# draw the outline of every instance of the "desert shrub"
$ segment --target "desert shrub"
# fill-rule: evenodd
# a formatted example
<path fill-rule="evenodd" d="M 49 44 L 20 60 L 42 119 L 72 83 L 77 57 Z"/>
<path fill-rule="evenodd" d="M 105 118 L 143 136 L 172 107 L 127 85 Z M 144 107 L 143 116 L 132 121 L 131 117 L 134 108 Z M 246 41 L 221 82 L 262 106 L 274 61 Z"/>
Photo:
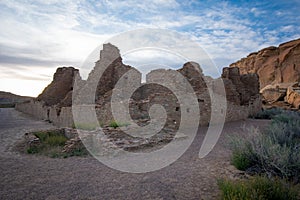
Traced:
<path fill-rule="evenodd" d="M 89 153 L 87 149 L 83 146 L 81 147 L 77 147 L 79 148 L 74 149 L 70 152 L 62 154 L 61 156 L 64 158 L 76 156 L 85 156 L 89 155 Z"/>
<path fill-rule="evenodd" d="M 33 133 L 38 139 L 39 137 L 39 142 L 40 143 L 31 145 L 26 149 L 27 153 L 32 154 L 40 154 L 47 155 L 52 154 L 60 150 L 67 140 L 62 130 L 50 130 L 48 131 L 42 131 Z"/>
<path fill-rule="evenodd" d="M 49 137 L 44 141 L 49 145 L 52 146 L 63 146 L 67 140 L 68 139 L 64 136 L 60 135 L 57 135 Z"/>
<path fill-rule="evenodd" d="M 29 147 L 27 150 L 27 153 L 30 154 L 35 154 L 40 152 L 40 151 L 39 147 L 35 146 L 31 146 L 33 147 Z"/>
<path fill-rule="evenodd" d="M 251 118 L 260 119 L 273 119 L 274 117 L 275 116 L 280 114 L 286 111 L 282 110 L 284 109 L 278 108 L 273 108 L 269 109 L 266 109 L 262 110 L 255 115 L 253 116 L 251 116 Z"/>
<path fill-rule="evenodd" d="M 14 108 L 15 106 L 15 104 L 13 103 L 2 103 L 1 105 L 0 103 L 0 108 Z"/>
<path fill-rule="evenodd" d="M 237 169 L 244 170 L 250 173 L 265 173 L 272 176 L 277 176 L 289 179 L 297 183 L 300 181 L 300 116 L 298 113 L 288 112 L 276 116 L 272 121 L 271 125 L 262 133 L 257 129 L 252 128 L 250 131 L 251 133 L 248 138 L 240 138 L 242 137 L 233 138 L 231 142 L 232 156 L 232 163 Z"/>
<path fill-rule="evenodd" d="M 90 123 L 91 124 L 87 123 L 77 123 L 76 126 L 74 124 L 73 128 L 76 128 L 82 130 L 86 130 L 90 131 L 94 130 L 98 127 L 100 126 L 98 124 L 94 124 Z"/>
<path fill-rule="evenodd" d="M 250 160 L 247 154 L 244 153 L 247 151 L 239 153 L 238 152 L 234 152 L 232 158 L 232 163 L 237 169 L 245 171 L 243 170 L 245 170 L 249 168 L 252 164 L 251 165 L 252 160 Z"/>
<path fill-rule="evenodd" d="M 126 122 L 120 123 L 122 122 L 117 122 L 114 120 L 109 123 L 109 127 L 113 127 L 114 128 L 126 126 L 126 127 L 130 125 L 131 124 Z"/>
<path fill-rule="evenodd" d="M 40 142 L 46 142 L 44 141 L 48 138 L 46 137 L 50 137 L 49 136 L 47 132 L 38 132 L 34 133 L 35 136 L 39 138 Z"/>
<path fill-rule="evenodd" d="M 109 125 L 109 127 L 111 127 L 115 128 L 119 127 L 119 124 L 115 121 L 111 121 Z"/>
<path fill-rule="evenodd" d="M 51 130 L 47 131 L 42 131 L 33 133 L 35 136 L 39 138 L 39 143 L 31 144 L 25 151 L 29 154 L 37 154 L 49 156 L 53 158 L 55 158 L 64 157 L 64 158 L 72 156 L 81 156 L 88 155 L 88 152 L 83 145 L 67 153 L 62 152 L 64 146 L 67 140 L 67 139 L 62 130 Z"/>
<path fill-rule="evenodd" d="M 263 177 L 256 176 L 247 180 L 231 181 L 222 179 L 218 181 L 218 185 L 221 190 L 222 194 L 221 199 L 226 200 L 254 200 L 252 199 L 261 200 L 284 200 L 288 199 L 291 200 L 296 200 L 298 196 L 297 191 L 295 186 L 292 186 L 285 181 L 278 179 L 270 179 Z"/>

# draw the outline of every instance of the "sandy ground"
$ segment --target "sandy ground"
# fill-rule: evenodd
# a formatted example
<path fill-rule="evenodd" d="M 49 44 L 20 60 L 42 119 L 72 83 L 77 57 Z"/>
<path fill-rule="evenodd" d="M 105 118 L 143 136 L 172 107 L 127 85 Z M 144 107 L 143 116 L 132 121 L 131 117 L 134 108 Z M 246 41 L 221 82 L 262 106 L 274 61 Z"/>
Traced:
<path fill-rule="evenodd" d="M 217 178 L 224 177 L 232 178 L 240 176 L 240 172 L 230 165 L 230 154 L 227 143 L 227 136 L 234 134 L 245 134 L 244 128 L 252 126 L 263 127 L 269 122 L 265 120 L 255 120 L 249 119 L 244 121 L 232 122 L 226 124 L 218 143 L 210 154 L 203 159 L 199 159 L 198 154 L 204 135 L 205 128 L 200 128 L 194 142 L 181 158 L 169 166 L 157 171 L 141 174 L 134 174 L 122 172 L 109 168 L 92 157 L 74 157 L 63 159 L 56 159 L 40 156 L 20 154 L 12 150 L 15 143 L 19 141 L 26 132 L 37 130 L 53 128 L 51 124 L 44 122 L 35 120 L 12 109 L 0 109 L 0 199 L 116 199 L 217 199 L 220 194 L 217 185 Z"/>

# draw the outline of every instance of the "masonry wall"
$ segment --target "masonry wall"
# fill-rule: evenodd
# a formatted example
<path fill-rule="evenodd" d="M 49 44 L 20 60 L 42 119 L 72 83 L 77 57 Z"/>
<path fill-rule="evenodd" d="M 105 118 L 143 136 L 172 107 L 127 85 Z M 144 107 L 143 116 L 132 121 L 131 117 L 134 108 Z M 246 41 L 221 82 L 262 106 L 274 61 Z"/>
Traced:
<path fill-rule="evenodd" d="M 223 69 L 223 73 L 221 78 L 215 80 L 205 77 L 198 63 L 190 62 L 185 63 L 182 68 L 175 71 L 162 69 L 158 70 L 154 70 L 147 74 L 146 79 L 146 85 L 142 86 L 141 79 L 141 73 L 134 68 L 123 64 L 121 56 L 118 48 L 110 44 L 105 44 L 100 54 L 100 60 L 97 61 L 87 80 L 79 87 L 73 91 L 77 79 L 81 80 L 78 70 L 71 68 L 58 68 L 51 83 L 38 98 L 27 103 L 16 104 L 16 109 L 22 112 L 29 114 L 38 119 L 43 120 L 47 120 L 60 127 L 73 127 L 72 105 L 96 107 L 96 114 L 99 122 L 103 124 L 108 124 L 114 119 L 112 115 L 111 104 L 118 105 L 117 110 L 123 106 L 118 102 L 126 102 L 126 99 L 130 99 L 129 109 L 132 119 L 138 122 L 145 123 L 149 120 L 149 108 L 154 104 L 158 104 L 164 106 L 167 114 L 166 128 L 176 129 L 180 123 L 182 111 L 191 114 L 194 110 L 188 109 L 190 107 L 180 108 L 177 97 L 173 94 L 185 91 L 184 95 L 188 95 L 192 92 L 196 97 L 198 102 L 200 113 L 200 119 L 199 124 L 203 126 L 213 123 L 217 123 L 215 120 L 211 121 L 211 112 L 221 113 L 226 112 L 226 121 L 231 121 L 245 119 L 250 115 L 257 113 L 261 108 L 261 98 L 259 92 L 259 80 L 257 74 L 249 74 L 241 75 L 239 69 L 232 67 Z M 216 95 L 222 95 L 227 101 L 226 105 L 220 105 L 213 109 L 211 101 L 221 99 Z M 163 83 L 167 79 L 171 87 L 176 86 L 172 90 L 164 89 L 155 82 Z M 112 102 L 112 90 L 116 90 L 120 92 L 114 100 L 117 102 Z M 141 86 L 133 96 L 127 97 L 131 92 L 131 88 L 139 88 L 136 86 Z M 95 97 L 90 97 L 91 92 L 95 92 Z M 84 116 L 87 114 L 81 111 L 80 115 Z M 213 91 L 213 97 L 211 97 L 209 91 Z M 74 92 L 76 98 L 70 98 Z M 56 92 L 61 94 L 57 99 Z M 189 103 L 183 103 L 189 106 L 190 101 L 186 99 Z M 68 82 L 64 81 L 67 76 Z M 122 87 L 117 89 L 118 84 Z M 224 110 L 227 105 L 227 111 Z M 129 105 L 124 104 L 125 107 Z"/>
<path fill-rule="evenodd" d="M 59 108 L 55 106 L 47 106 L 43 103 L 44 102 L 31 100 L 30 102 L 20 103 L 16 104 L 16 105 L 15 109 L 24 113 L 30 115 L 35 118 L 41 120 L 46 120 L 52 123 L 56 126 L 61 127 L 73 127 L 73 121 L 72 108 L 70 107 L 65 107 Z"/>

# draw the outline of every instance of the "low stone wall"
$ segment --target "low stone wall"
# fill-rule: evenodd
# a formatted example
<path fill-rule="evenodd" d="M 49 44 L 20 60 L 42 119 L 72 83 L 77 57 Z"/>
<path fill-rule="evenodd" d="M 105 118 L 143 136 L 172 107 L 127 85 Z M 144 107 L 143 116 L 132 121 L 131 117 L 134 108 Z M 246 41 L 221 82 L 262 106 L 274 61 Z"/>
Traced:
<path fill-rule="evenodd" d="M 30 115 L 35 118 L 41 120 L 46 120 L 52 123 L 56 126 L 61 127 L 74 127 L 74 124 L 72 111 L 72 107 L 63 107 L 59 109 L 54 106 L 45 106 L 43 102 L 31 100 L 30 102 L 16 104 L 16 110 L 17 110 Z M 229 101 L 227 103 L 227 108 L 225 121 L 227 122 L 245 119 L 249 116 L 253 115 L 258 112 L 261 108 L 261 98 L 257 98 L 248 105 L 241 106 L 233 103 Z M 200 123 L 201 127 L 209 124 L 210 116 L 211 115 L 205 112 L 201 116 Z M 97 108 L 96 110 L 97 114 L 103 116 L 106 109 L 101 109 Z M 102 123 L 107 124 L 111 121 L 111 114 L 107 117 L 103 117 L 107 120 Z M 200 111 L 205 107 L 201 106 Z M 86 115 L 81 115 L 81 117 L 84 117 Z M 91 122 L 86 122 L 89 123 Z"/>
<path fill-rule="evenodd" d="M 233 121 L 242 120 L 254 115 L 260 111 L 262 107 L 262 100 L 260 96 L 259 97 L 250 102 L 249 105 L 242 105 L 244 106 L 234 104 L 234 103 L 228 101 L 227 105 L 226 122 Z"/>
<path fill-rule="evenodd" d="M 70 107 L 65 107 L 59 108 L 55 106 L 45 106 L 44 102 L 31 100 L 30 102 L 20 103 L 16 104 L 15 109 L 24 113 L 28 114 L 37 119 L 42 120 L 46 120 L 52 123 L 56 126 L 61 127 L 73 127 L 73 121 L 72 108 Z"/>

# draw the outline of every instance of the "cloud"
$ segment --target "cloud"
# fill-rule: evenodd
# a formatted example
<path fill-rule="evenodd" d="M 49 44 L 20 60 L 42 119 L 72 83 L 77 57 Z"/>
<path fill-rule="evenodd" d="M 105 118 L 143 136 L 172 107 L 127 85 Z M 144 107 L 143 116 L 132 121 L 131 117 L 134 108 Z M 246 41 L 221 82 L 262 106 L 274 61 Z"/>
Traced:
<path fill-rule="evenodd" d="M 267 13 L 264 11 L 259 9 L 254 7 L 255 8 L 251 8 L 250 12 L 251 10 L 251 14 L 252 12 L 256 18 L 257 17 L 261 15 Z"/>
<path fill-rule="evenodd" d="M 63 0 L 39 0 L 17 1 L 1 0 L 0 5 L 1 30 L 0 35 L 0 68 L 23 65 L 29 72 L 36 66 L 54 71 L 60 65 L 70 65 L 79 66 L 94 48 L 117 34 L 139 28 L 159 28 L 175 30 L 192 39 L 200 45 L 209 55 L 219 68 L 226 66 L 240 58 L 269 45 L 277 45 L 282 42 L 300 37 L 300 16 L 296 14 L 300 7 L 299 1 L 275 1 L 271 4 L 267 4 L 260 1 L 247 2 L 225 1 L 220 0 L 214 1 L 196 1 L 152 0 L 139 1 L 135 0 L 121 1 L 113 0 L 109 1 L 103 0 L 96 1 L 80 0 L 73 1 Z M 5 78 L 14 78 L 12 74 L 6 74 Z"/>

